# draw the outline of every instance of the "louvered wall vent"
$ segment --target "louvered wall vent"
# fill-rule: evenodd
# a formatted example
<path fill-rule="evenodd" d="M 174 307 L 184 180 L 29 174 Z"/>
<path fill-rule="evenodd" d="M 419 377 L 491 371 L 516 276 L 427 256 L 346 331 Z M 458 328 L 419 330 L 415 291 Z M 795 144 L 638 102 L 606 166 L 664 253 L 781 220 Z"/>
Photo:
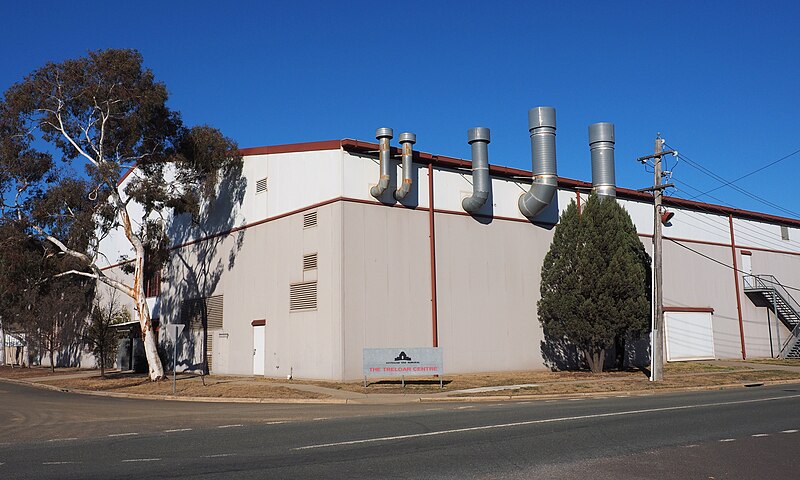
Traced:
<path fill-rule="evenodd" d="M 182 302 L 180 317 L 180 322 L 192 329 L 197 329 L 202 328 L 204 324 L 209 329 L 219 329 L 223 328 L 223 295 L 210 297 L 190 299 Z M 205 323 L 203 320 L 203 302 L 205 302 Z"/>
<path fill-rule="evenodd" d="M 782 226 L 780 227 L 781 233 L 781 238 L 786 241 L 790 240 L 788 227 L 786 226 Z"/>
<path fill-rule="evenodd" d="M 303 227 L 306 228 L 317 227 L 317 211 L 304 214 L 303 219 Z"/>
<path fill-rule="evenodd" d="M 303 269 L 304 271 L 317 269 L 317 261 L 318 257 L 316 252 L 312 254 L 308 254 L 303 256 Z"/>
<path fill-rule="evenodd" d="M 304 311 L 317 309 L 317 281 L 307 282 L 294 284 L 290 285 L 290 311 Z"/>
<path fill-rule="evenodd" d="M 223 295 L 206 298 L 207 322 L 207 329 L 223 329 Z"/>
<path fill-rule="evenodd" d="M 259 194 L 267 191 L 267 179 L 266 177 L 256 181 L 256 194 Z"/>

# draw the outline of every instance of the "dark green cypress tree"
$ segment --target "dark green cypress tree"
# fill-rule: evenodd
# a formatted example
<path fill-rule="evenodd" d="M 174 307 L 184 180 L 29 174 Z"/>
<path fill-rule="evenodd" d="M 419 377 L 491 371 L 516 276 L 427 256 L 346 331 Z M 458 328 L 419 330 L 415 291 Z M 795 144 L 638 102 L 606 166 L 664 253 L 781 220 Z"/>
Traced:
<path fill-rule="evenodd" d="M 541 299 L 538 304 L 538 311 L 545 335 L 550 341 L 568 343 L 581 351 L 592 372 L 602 372 L 606 351 L 614 346 L 615 342 L 629 334 L 640 335 L 649 329 L 650 308 L 649 293 L 649 258 L 638 236 L 628 213 L 616 202 L 591 196 L 581 213 L 573 202 L 565 210 L 556 229 L 551 247 L 544 261 L 541 278 Z"/>

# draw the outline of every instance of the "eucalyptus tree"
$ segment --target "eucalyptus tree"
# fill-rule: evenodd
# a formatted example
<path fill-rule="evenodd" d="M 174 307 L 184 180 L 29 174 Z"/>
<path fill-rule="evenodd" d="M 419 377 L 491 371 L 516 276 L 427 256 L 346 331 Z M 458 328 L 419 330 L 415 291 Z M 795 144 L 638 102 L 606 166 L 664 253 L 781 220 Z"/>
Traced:
<path fill-rule="evenodd" d="M 77 260 L 79 266 L 55 274 L 85 276 L 113 288 L 131 298 L 140 323 L 151 379 L 158 380 L 164 376 L 144 291 L 146 269 L 157 268 L 166 261 L 170 243 L 165 226 L 170 215 L 200 212 L 203 202 L 213 202 L 220 178 L 237 172 L 241 161 L 236 144 L 211 126 L 186 127 L 177 112 L 169 108 L 167 87 L 142 65 L 142 56 L 134 50 L 111 49 L 90 52 L 84 57 L 44 65 L 8 89 L 0 100 L 0 191 L 3 200 L 2 216 L 20 222 L 31 237 L 38 240 L 52 255 L 67 256 Z M 131 276 L 111 275 L 101 266 L 121 260 L 104 258 L 98 244 L 114 232 L 119 232 L 130 248 L 130 255 L 122 259 Z M 129 177 L 123 182 L 119 181 L 125 173 Z"/>

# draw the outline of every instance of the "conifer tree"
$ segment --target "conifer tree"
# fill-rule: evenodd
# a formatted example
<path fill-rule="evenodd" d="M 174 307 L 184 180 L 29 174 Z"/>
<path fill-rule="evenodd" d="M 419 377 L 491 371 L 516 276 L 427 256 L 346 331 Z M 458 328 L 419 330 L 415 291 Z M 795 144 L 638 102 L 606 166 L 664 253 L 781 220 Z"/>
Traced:
<path fill-rule="evenodd" d="M 629 334 L 640 335 L 648 330 L 650 313 L 649 286 L 649 256 L 644 249 L 628 213 L 615 201 L 601 199 L 592 195 L 581 212 L 573 201 L 563 213 L 543 265 L 541 279 L 541 299 L 538 304 L 539 318 L 546 336 L 559 341 L 565 341 L 581 351 L 592 373 L 602 372 L 606 351 L 615 345 L 615 340 Z"/>

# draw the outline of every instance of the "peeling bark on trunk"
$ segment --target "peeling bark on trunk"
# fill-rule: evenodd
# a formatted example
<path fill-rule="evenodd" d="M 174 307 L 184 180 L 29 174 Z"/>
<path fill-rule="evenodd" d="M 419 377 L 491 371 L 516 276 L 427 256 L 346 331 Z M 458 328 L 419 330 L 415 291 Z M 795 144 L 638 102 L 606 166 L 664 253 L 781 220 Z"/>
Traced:
<path fill-rule="evenodd" d="M 149 376 L 152 381 L 157 381 L 164 378 L 164 371 L 159 357 L 153 328 L 144 290 L 144 246 L 142 241 L 133 234 L 131 221 L 127 211 L 124 206 L 119 209 L 126 236 L 134 248 L 136 253 L 133 290 L 129 292 L 135 303 L 135 307 L 139 317 L 143 344 L 149 368 Z M 123 203 L 117 199 L 118 206 Z"/>

